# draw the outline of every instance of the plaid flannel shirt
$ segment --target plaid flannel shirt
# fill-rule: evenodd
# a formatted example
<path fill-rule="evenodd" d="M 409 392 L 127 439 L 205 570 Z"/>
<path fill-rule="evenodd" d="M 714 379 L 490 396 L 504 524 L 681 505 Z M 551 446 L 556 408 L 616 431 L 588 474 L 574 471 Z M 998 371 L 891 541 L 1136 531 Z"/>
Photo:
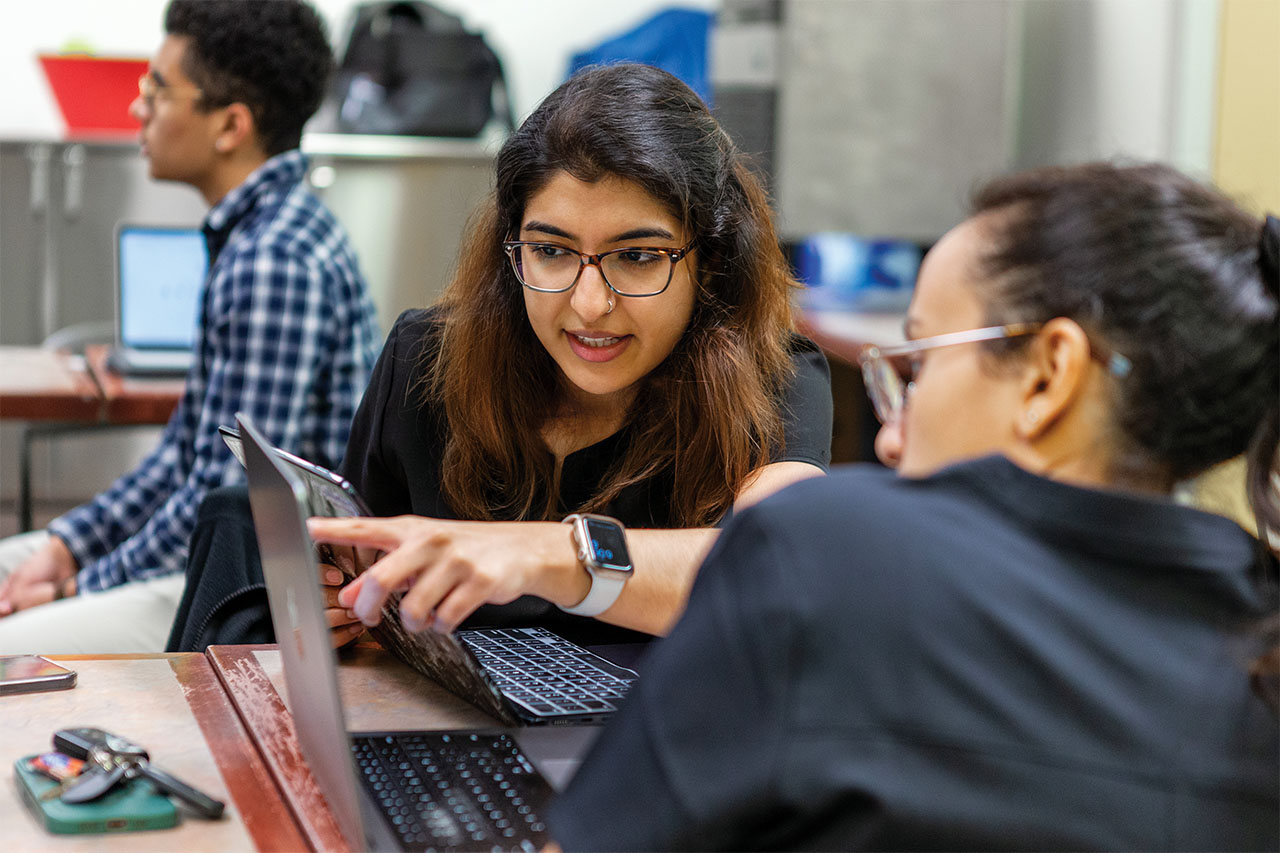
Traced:
<path fill-rule="evenodd" d="M 180 403 L 165 428 L 160 444 L 142 463 L 88 503 L 49 523 L 48 531 L 64 540 L 79 563 L 78 588 L 93 591 L 184 570 L 189 540 L 201 501 L 210 488 L 242 481 L 245 476 L 217 433 L 219 424 L 233 425 L 236 412 L 249 413 L 271 442 L 321 464 L 336 467 L 344 451 L 350 425 L 380 345 L 374 307 L 347 236 L 330 211 L 302 185 L 307 161 L 294 149 L 271 158 L 212 208 L 202 225 L 212 263 L 201 296 L 195 357 Z"/>

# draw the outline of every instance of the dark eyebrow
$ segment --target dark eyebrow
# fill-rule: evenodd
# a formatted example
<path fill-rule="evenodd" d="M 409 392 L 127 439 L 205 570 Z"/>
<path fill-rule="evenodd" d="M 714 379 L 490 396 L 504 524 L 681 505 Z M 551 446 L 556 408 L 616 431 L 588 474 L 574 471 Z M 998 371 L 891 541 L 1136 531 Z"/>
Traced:
<path fill-rule="evenodd" d="M 656 237 L 670 240 L 674 239 L 674 235 L 669 231 L 663 228 L 657 227 L 643 227 L 630 230 L 616 236 L 611 242 L 618 242 Z"/>
<path fill-rule="evenodd" d="M 558 237 L 571 241 L 576 239 L 572 234 L 556 226 L 531 219 L 531 221 L 523 225 L 522 230 L 539 232 Z"/>
<path fill-rule="evenodd" d="M 641 227 L 626 231 L 613 237 L 609 242 L 616 243 L 625 241 L 649 238 L 660 238 L 671 240 L 675 236 L 669 231 L 660 227 Z M 542 233 L 572 241 L 577 240 L 576 236 L 554 225 L 535 220 L 531 220 L 523 225 L 522 230 Z"/>
<path fill-rule="evenodd" d="M 153 78 L 153 79 L 158 86 L 163 87 L 167 85 L 163 75 L 153 68 L 148 70 L 148 75 Z"/>

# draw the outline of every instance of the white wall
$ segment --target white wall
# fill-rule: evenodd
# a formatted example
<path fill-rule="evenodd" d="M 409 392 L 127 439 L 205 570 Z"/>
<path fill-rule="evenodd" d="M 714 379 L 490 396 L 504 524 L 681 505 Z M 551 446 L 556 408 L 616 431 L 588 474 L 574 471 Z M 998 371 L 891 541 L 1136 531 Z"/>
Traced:
<path fill-rule="evenodd" d="M 1172 161 L 1196 173 L 1208 170 L 1212 118 L 1218 0 L 1060 0 L 1024 3 L 1028 26 L 1022 71 L 1024 86 L 1040 89 L 1037 98 L 1024 103 L 1020 134 L 1021 162 L 1068 160 L 1120 152 Z M 166 0 L 0 0 L 0 79 L 6 81 L 0 109 L 0 138 L 47 137 L 60 135 L 62 124 L 34 54 L 61 50 L 70 44 L 105 54 L 149 56 L 162 38 L 161 19 Z M 570 54 L 624 30 L 667 5 L 716 9 L 718 0 L 437 0 L 439 6 L 459 12 L 470 27 L 483 30 L 505 62 L 519 120 L 563 78 Z M 315 0 L 336 42 L 342 39 L 354 0 Z M 793 0 L 805 4 L 837 0 Z"/>
<path fill-rule="evenodd" d="M 64 128 L 35 56 L 39 52 L 58 52 L 70 46 L 106 55 L 150 56 L 162 38 L 162 16 L 167 0 L 0 0 L 0 79 L 6 81 L 0 118 L 0 138 L 59 136 Z M 460 14 L 469 27 L 482 30 L 503 60 L 519 121 L 563 79 L 570 55 L 630 28 L 662 8 L 675 5 L 714 10 L 716 0 L 470 0 L 437 0 L 437 6 Z M 312 0 L 328 22 L 333 39 L 341 42 L 355 0 Z"/>
<path fill-rule="evenodd" d="M 1024 9 L 1026 25 L 1021 68 L 1021 109 L 1017 166 L 1072 162 L 1099 158 L 1124 157 L 1166 161 L 1202 178 L 1209 178 L 1215 103 L 1214 89 L 1217 65 L 1218 0 L 1025 0 Z"/>

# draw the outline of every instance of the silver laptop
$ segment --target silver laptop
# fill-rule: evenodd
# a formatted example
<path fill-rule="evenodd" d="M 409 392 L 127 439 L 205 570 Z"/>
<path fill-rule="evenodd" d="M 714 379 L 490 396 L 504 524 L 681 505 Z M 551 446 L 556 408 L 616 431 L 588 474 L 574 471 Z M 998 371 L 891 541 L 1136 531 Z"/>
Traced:
<path fill-rule="evenodd" d="M 540 758 L 562 782 L 590 741 L 585 727 L 530 729 L 529 733 L 563 735 L 557 739 L 535 736 L 527 754 L 509 732 L 376 732 L 348 734 L 338 687 L 336 661 L 323 611 L 314 546 L 307 533 L 308 494 L 299 474 L 276 455 L 243 415 L 237 419 L 243 435 L 251 504 L 290 706 L 301 750 L 351 849 L 486 849 L 539 850 L 549 841 L 542 817 L 554 791 L 532 762 Z"/>
<path fill-rule="evenodd" d="M 528 627 L 466 629 L 444 635 L 433 631 L 409 632 L 402 626 L 399 611 L 400 594 L 392 594 L 382 610 L 382 621 L 370 631 L 385 648 L 429 678 L 507 725 L 550 725 L 604 722 L 620 706 L 632 682 L 638 677 L 635 671 L 618 665 L 544 628 Z M 306 495 L 302 517 L 368 515 L 365 502 L 344 478 L 308 461 L 266 444 L 262 447 L 287 470 Z M 237 458 L 247 465 L 248 459 L 240 432 L 221 426 L 220 433 Z M 254 482 L 253 469 L 249 468 L 251 499 Z"/>
<path fill-rule="evenodd" d="M 116 343 L 109 357 L 109 365 L 118 372 L 128 375 L 183 376 L 190 368 L 196 333 L 198 303 L 208 268 L 207 246 L 200 229 L 122 224 L 116 231 Z"/>

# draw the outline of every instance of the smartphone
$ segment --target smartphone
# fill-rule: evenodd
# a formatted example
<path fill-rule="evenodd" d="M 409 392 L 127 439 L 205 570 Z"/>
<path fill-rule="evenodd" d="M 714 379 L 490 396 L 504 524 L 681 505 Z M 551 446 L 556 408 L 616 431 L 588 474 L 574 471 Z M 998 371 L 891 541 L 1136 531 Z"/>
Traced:
<path fill-rule="evenodd" d="M 0 655 L 0 695 L 67 689 L 75 686 L 77 677 L 75 672 L 38 655 Z"/>
<path fill-rule="evenodd" d="M 100 798 L 88 803 L 74 804 L 63 803 L 57 796 L 45 796 L 59 784 L 33 769 L 30 763 L 34 755 L 16 760 L 14 765 L 15 777 L 27 806 L 49 832 L 57 834 L 86 834 L 168 828 L 178 823 L 177 808 L 168 797 L 160 793 L 146 780 L 139 778 L 124 781 Z"/>
<path fill-rule="evenodd" d="M 373 515 L 352 484 L 340 475 L 286 451 L 272 447 L 272 451 L 281 459 L 287 462 L 303 474 L 308 494 L 309 509 L 312 515 L 324 517 L 365 517 Z M 242 442 L 238 429 L 227 426 L 219 426 L 219 432 L 225 443 L 243 466 L 244 462 Z"/>

